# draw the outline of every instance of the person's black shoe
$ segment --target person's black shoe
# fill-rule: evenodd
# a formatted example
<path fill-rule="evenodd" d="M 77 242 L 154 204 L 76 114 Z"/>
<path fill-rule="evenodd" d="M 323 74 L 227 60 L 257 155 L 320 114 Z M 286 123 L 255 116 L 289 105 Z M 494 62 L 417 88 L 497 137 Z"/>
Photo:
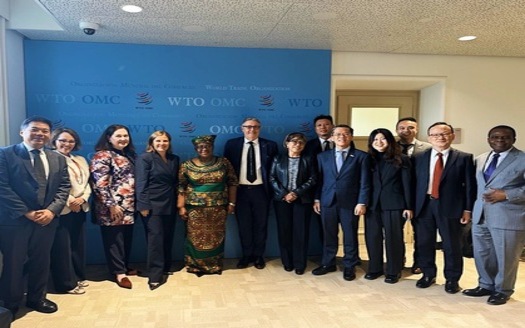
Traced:
<path fill-rule="evenodd" d="M 424 276 L 416 282 L 416 287 L 421 288 L 427 288 L 429 287 L 436 282 L 436 281 L 435 277 L 425 276 Z"/>
<path fill-rule="evenodd" d="M 47 299 L 44 299 L 39 301 L 33 302 L 28 301 L 26 304 L 27 307 L 32 309 L 38 312 L 45 313 L 53 313 L 57 311 L 58 309 L 57 304 Z"/>
<path fill-rule="evenodd" d="M 374 280 L 378 278 L 383 275 L 383 272 L 376 272 L 374 273 L 367 273 L 364 277 L 365 279 L 370 280 Z"/>
<path fill-rule="evenodd" d="M 350 267 L 346 267 L 348 268 L 344 268 L 343 275 L 344 280 L 351 281 L 355 279 L 356 278 L 355 269 Z"/>
<path fill-rule="evenodd" d="M 264 269 L 266 265 L 263 257 L 261 256 L 260 256 L 256 258 L 254 262 L 254 266 L 258 269 Z"/>
<path fill-rule="evenodd" d="M 14 321 L 16 318 L 16 314 L 17 314 L 19 310 L 19 306 L 14 304 L 4 304 L 3 307 L 4 307 L 11 312 L 12 320 L 10 321 Z"/>
<path fill-rule="evenodd" d="M 161 285 L 161 283 L 159 282 L 150 282 L 149 284 L 148 282 L 149 288 L 152 291 L 160 287 Z"/>
<path fill-rule="evenodd" d="M 295 273 L 298 275 L 303 275 L 305 271 L 304 269 L 295 269 Z"/>
<path fill-rule="evenodd" d="M 237 264 L 237 268 L 239 269 L 243 269 L 248 267 L 249 263 L 251 262 L 249 257 L 242 257 Z"/>
<path fill-rule="evenodd" d="M 478 287 L 471 289 L 464 289 L 462 293 L 467 296 L 473 297 L 477 297 L 488 296 L 493 294 L 493 292 L 489 290 L 478 286 Z"/>
<path fill-rule="evenodd" d="M 507 295 L 502 293 L 497 292 L 493 294 L 488 298 L 487 303 L 491 305 L 502 305 L 506 303 L 510 298 L 511 297 Z"/>
<path fill-rule="evenodd" d="M 330 266 L 321 266 L 317 268 L 312 271 L 312 274 L 315 275 L 319 276 L 320 275 L 324 275 L 328 273 L 337 271 L 337 267 L 334 265 Z"/>
<path fill-rule="evenodd" d="M 460 288 L 458 282 L 454 281 L 446 281 L 445 286 L 444 288 L 446 292 L 450 294 L 454 294 L 460 291 Z"/>
<path fill-rule="evenodd" d="M 385 283 L 394 284 L 398 282 L 400 278 L 400 277 L 399 273 L 398 275 L 386 275 L 384 281 Z"/>
<path fill-rule="evenodd" d="M 290 272 L 294 270 L 293 266 L 284 266 L 284 270 L 288 272 Z"/>

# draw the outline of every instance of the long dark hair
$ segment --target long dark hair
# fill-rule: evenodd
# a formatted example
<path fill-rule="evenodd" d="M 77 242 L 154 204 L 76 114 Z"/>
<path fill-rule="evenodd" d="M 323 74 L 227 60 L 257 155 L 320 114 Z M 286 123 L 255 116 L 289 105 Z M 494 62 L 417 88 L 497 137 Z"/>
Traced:
<path fill-rule="evenodd" d="M 372 131 L 368 139 L 368 152 L 371 156 L 374 162 L 377 163 L 379 160 L 379 152 L 373 148 L 373 144 L 375 137 L 379 134 L 383 134 L 385 138 L 388 143 L 388 145 L 384 153 L 384 160 L 393 163 L 396 167 L 400 167 L 402 163 L 402 152 L 400 147 L 396 141 L 394 136 L 388 129 L 384 128 L 379 128 Z"/>
<path fill-rule="evenodd" d="M 109 140 L 116 130 L 124 129 L 128 132 L 129 138 L 129 143 L 122 151 L 127 157 L 134 158 L 135 156 L 135 148 L 133 144 L 131 135 L 128 128 L 126 126 L 118 124 L 114 124 L 107 127 L 102 134 L 97 142 L 95 146 L 95 150 L 98 151 L 109 150 L 116 151 L 111 144 Z"/>

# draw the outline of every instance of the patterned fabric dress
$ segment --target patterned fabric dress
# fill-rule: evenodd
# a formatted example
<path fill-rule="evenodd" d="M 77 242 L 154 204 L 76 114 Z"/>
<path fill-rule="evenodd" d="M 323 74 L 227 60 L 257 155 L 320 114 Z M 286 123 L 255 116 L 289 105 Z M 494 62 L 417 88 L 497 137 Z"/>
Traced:
<path fill-rule="evenodd" d="M 179 172 L 179 192 L 185 195 L 186 208 L 188 212 L 188 218 L 186 223 L 187 233 L 185 244 L 185 260 L 188 272 L 195 273 L 221 273 L 223 264 L 225 232 L 228 201 L 228 187 L 237 185 L 238 181 L 232 166 L 226 158 L 215 158 L 209 165 L 196 165 L 191 159 L 183 163 Z"/>

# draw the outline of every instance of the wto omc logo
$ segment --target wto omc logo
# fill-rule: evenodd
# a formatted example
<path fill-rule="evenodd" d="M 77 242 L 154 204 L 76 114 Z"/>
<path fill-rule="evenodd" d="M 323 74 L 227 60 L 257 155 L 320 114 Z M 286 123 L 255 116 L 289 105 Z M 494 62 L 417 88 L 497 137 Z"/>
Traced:
<path fill-rule="evenodd" d="M 180 127 L 181 132 L 184 133 L 193 133 L 196 129 L 196 125 L 195 125 L 191 122 L 181 122 Z"/>
<path fill-rule="evenodd" d="M 310 122 L 303 122 L 299 124 L 299 132 L 303 133 L 304 134 L 310 134 L 311 131 L 312 133 L 312 129 L 310 125 Z"/>
<path fill-rule="evenodd" d="M 153 101 L 153 99 L 148 92 L 143 92 L 145 93 L 137 93 L 137 95 L 136 99 L 139 105 L 146 106 L 152 103 Z"/>
<path fill-rule="evenodd" d="M 274 100 L 272 96 L 270 95 L 263 95 L 259 97 L 259 102 L 262 106 L 269 107 L 273 106 L 274 102 Z"/>

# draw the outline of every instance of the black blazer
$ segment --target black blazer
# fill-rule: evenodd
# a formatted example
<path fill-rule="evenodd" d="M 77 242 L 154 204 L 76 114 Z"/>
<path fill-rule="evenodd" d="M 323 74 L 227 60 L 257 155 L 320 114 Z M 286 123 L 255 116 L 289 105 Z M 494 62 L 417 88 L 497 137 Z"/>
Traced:
<path fill-rule="evenodd" d="M 270 181 L 273 188 L 274 200 L 281 201 L 284 196 L 289 192 L 293 192 L 297 194 L 301 203 L 313 203 L 314 199 L 314 189 L 317 179 L 317 170 L 315 162 L 311 156 L 301 156 L 300 159 L 296 182 L 297 188 L 289 191 L 286 187 L 288 183 L 289 173 L 289 157 L 285 154 L 283 154 L 274 158 L 271 170 Z"/>
<path fill-rule="evenodd" d="M 38 195 L 38 183 L 35 176 L 29 153 L 22 143 L 0 149 L 0 225 L 19 225 L 27 223 L 31 221 L 21 219 L 26 213 L 32 210 L 40 210 L 37 199 Z M 44 208 L 48 209 L 58 216 L 65 205 L 69 195 L 70 187 L 70 180 L 66 162 L 63 156 L 55 152 L 46 149 L 45 152 L 49 165 L 49 171 L 47 183 L 47 189 L 44 204 Z"/>
<path fill-rule="evenodd" d="M 385 161 L 381 167 L 376 162 L 372 167 L 372 195 L 369 207 L 373 210 L 379 209 L 384 210 L 409 210 L 413 209 L 412 182 L 412 172 L 410 159 L 407 155 L 402 155 L 402 164 L 398 167 L 390 162 Z"/>
<path fill-rule="evenodd" d="M 179 163 L 180 161 L 179 157 L 173 154 L 167 154 L 167 162 L 164 162 L 160 156 L 155 152 L 147 152 L 140 155 L 137 160 L 135 165 L 136 193 L 136 208 L 138 211 L 149 210 L 151 215 L 172 215 L 176 213 L 177 192 Z"/>
<path fill-rule="evenodd" d="M 450 149 L 450 153 L 445 165 L 441 178 L 439 190 L 439 204 L 441 213 L 445 218 L 456 219 L 461 218 L 464 210 L 472 211 L 476 195 L 475 167 L 474 166 L 473 155 L 454 149 Z M 429 181 L 430 159 L 432 149 L 429 149 L 424 152 L 413 156 L 413 167 L 415 171 L 416 186 L 415 193 L 415 218 L 420 214 L 426 201 Z"/>
<path fill-rule="evenodd" d="M 258 137 L 259 145 L 261 163 L 262 178 L 265 189 L 268 194 L 270 194 L 271 190 L 269 179 L 273 159 L 278 153 L 278 145 L 273 141 Z M 242 153 L 244 142 L 244 137 L 238 137 L 227 141 L 224 148 L 224 155 L 231 163 L 237 176 L 239 177 L 240 171 Z"/>

